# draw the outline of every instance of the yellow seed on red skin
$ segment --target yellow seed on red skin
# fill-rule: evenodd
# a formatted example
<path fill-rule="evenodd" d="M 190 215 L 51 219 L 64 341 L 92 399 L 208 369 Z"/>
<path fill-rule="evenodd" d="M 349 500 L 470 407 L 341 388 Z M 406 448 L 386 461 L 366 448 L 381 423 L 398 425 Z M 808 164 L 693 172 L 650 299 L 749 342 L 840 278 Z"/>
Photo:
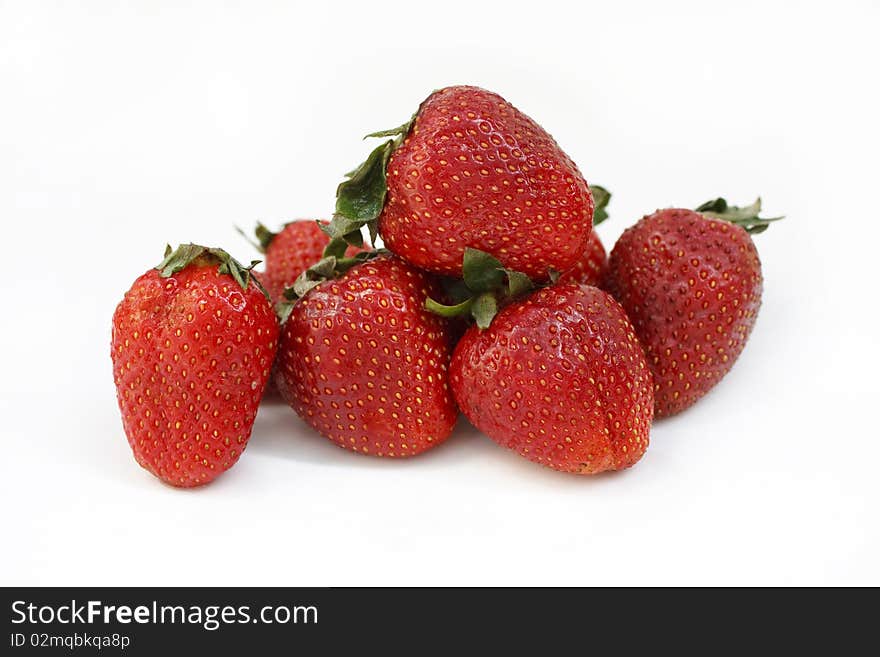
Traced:
<path fill-rule="evenodd" d="M 212 447 L 202 442 L 203 434 L 218 438 L 233 412 L 238 426 L 247 426 L 246 441 L 268 373 L 263 366 L 256 368 L 257 353 L 274 352 L 276 322 L 271 304 L 254 286 L 239 294 L 231 290 L 227 275 L 218 275 L 216 265 L 211 267 L 191 266 L 163 281 L 153 269 L 138 279 L 115 312 L 112 350 L 114 373 L 125 430 L 137 462 L 157 476 L 176 486 L 191 486 L 205 484 L 237 461 L 240 450 L 228 452 L 225 440 Z M 231 321 L 244 323 L 261 339 L 251 340 L 236 350 L 217 350 L 218 338 L 223 339 Z M 204 367 L 209 365 L 223 371 L 249 369 L 248 380 L 258 382 L 258 391 L 250 385 L 240 385 L 233 379 L 203 381 Z M 208 333 L 210 338 L 187 362 L 197 369 L 197 380 L 190 380 L 187 368 L 178 369 L 181 355 L 190 351 L 190 340 L 198 340 Z M 189 436 L 197 426 L 195 442 L 206 452 L 197 459 L 189 459 L 186 453 L 194 448 Z M 126 326 L 140 326 L 130 334 L 137 335 L 138 345 L 126 344 L 123 335 Z M 162 400 L 162 416 L 152 408 L 145 408 L 144 400 Z M 155 372 L 160 360 L 166 361 L 161 377 L 146 373 Z M 196 302 L 206 311 L 198 314 L 189 309 Z M 217 392 L 207 401 L 202 393 L 213 388 Z M 240 313 L 246 309 L 249 319 L 245 323 Z M 199 409 L 188 399 L 194 394 Z M 221 316 L 223 324 L 209 325 Z M 139 393 L 130 397 L 125 393 L 135 390 Z M 209 421 L 199 421 L 202 412 Z"/>
<path fill-rule="evenodd" d="M 410 383 L 423 378 L 426 372 L 435 381 L 445 381 L 450 349 L 445 321 L 423 309 L 426 292 L 440 293 L 424 275 L 398 259 L 385 257 L 356 266 L 336 281 L 340 289 L 337 293 L 326 283 L 315 288 L 295 306 L 282 332 L 278 369 L 286 399 L 300 415 L 320 432 L 341 446 L 361 452 L 389 457 L 411 456 L 442 442 L 449 435 L 457 412 L 447 385 L 417 392 Z M 316 331 L 310 321 L 319 303 L 336 308 L 343 289 L 360 289 L 357 300 L 345 302 L 353 310 L 346 324 L 334 326 L 329 345 L 320 340 L 306 351 L 304 345 Z M 314 413 L 313 409 L 327 404 L 349 409 L 345 416 L 349 424 Z M 432 355 L 430 362 L 416 356 L 424 352 Z M 371 438 L 365 446 L 360 438 L 364 431 Z M 428 405 L 438 411 L 433 415 L 424 408 Z M 326 381 L 324 385 L 314 386 L 316 380 Z M 399 441 L 406 438 L 405 448 Z"/>
<path fill-rule="evenodd" d="M 657 416 L 666 416 L 682 411 L 697 401 L 727 373 L 741 352 L 751 331 L 760 305 L 763 282 L 760 261 L 750 236 L 740 227 L 719 219 L 710 219 L 689 210 L 662 210 L 643 219 L 623 234 L 611 254 L 606 280 L 609 289 L 626 309 L 646 350 L 655 379 Z M 672 254 L 663 267 L 650 267 L 651 258 L 661 259 L 663 253 Z M 704 351 L 716 352 L 722 344 L 730 351 L 719 358 L 709 358 Z M 688 362 L 687 377 L 678 367 L 678 362 Z M 687 267 L 690 274 L 683 277 L 678 273 Z M 678 283 L 687 284 L 686 291 Z M 673 293 L 680 289 L 687 294 Z"/>

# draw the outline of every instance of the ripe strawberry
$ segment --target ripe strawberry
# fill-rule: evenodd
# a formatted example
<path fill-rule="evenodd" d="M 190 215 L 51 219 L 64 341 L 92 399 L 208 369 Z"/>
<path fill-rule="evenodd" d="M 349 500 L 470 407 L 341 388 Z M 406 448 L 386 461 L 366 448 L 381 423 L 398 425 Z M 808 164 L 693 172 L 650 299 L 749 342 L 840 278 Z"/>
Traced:
<path fill-rule="evenodd" d="M 622 308 L 605 291 L 569 282 L 542 289 L 503 308 L 486 331 L 472 326 L 456 347 L 450 370 L 452 389 L 459 407 L 475 426 L 498 443 L 512 449 L 531 460 L 561 471 L 586 474 L 626 468 L 637 462 L 647 449 L 653 412 L 653 386 L 643 351 Z"/>
<path fill-rule="evenodd" d="M 117 307 L 113 317 L 112 357 L 117 395 L 125 432 L 138 464 L 173 486 L 190 487 L 208 483 L 235 463 L 246 446 L 276 350 L 279 326 L 270 301 L 250 278 L 250 271 L 223 251 L 190 244 L 171 252 L 170 247 L 162 264 L 139 277 Z"/>
<path fill-rule="evenodd" d="M 594 229 L 590 232 L 584 252 L 572 268 L 562 273 L 557 282 L 576 282 L 587 285 L 598 286 L 602 280 L 607 263 L 607 256 L 604 248 L 595 230 L 595 226 L 597 226 L 608 218 L 608 213 L 606 209 L 612 194 L 604 188 L 597 185 L 590 186 L 595 206 L 593 221 Z"/>
<path fill-rule="evenodd" d="M 570 268 L 584 251 L 593 216 L 593 199 L 581 172 L 545 130 L 498 95 L 476 87 L 456 86 L 435 91 L 422 103 L 412 120 L 399 128 L 370 135 L 399 137 L 377 148 L 366 162 L 338 189 L 337 214 L 345 221 L 331 226 L 334 235 L 341 236 L 353 226 L 374 223 L 378 216 L 378 227 L 387 248 L 412 264 L 433 273 L 461 277 L 464 251 L 468 246 L 496 257 L 507 268 L 519 271 L 538 281 L 548 280 L 550 268 L 561 272 Z"/>
<path fill-rule="evenodd" d="M 357 452 L 388 457 L 402 457 L 416 455 L 446 440 L 458 416 L 448 384 L 448 366 L 451 350 L 447 321 L 423 309 L 428 295 L 441 293 L 431 277 L 392 255 L 384 255 L 354 266 L 338 278 L 328 279 L 303 292 L 303 297 L 294 305 L 282 329 L 278 356 L 276 382 L 283 397 L 305 421 L 338 445 Z"/>
<path fill-rule="evenodd" d="M 274 233 L 258 222 L 255 232 L 256 241 L 255 245 L 265 256 L 265 272 L 256 272 L 272 299 L 276 301 L 281 300 L 284 290 L 293 284 L 299 275 L 309 267 L 319 261 L 330 239 L 322 230 L 318 222 L 309 220 L 298 220 L 285 224 L 278 233 Z M 345 254 L 353 255 L 361 250 L 356 247 L 350 246 Z M 326 225 L 330 222 L 320 222 Z"/>
<path fill-rule="evenodd" d="M 740 354 L 752 330 L 761 301 L 762 285 L 761 263 L 749 233 L 763 232 L 773 219 L 759 219 L 760 200 L 746 208 L 729 207 L 722 198 L 703 205 L 696 211 L 681 209 L 660 210 L 645 217 L 624 233 L 613 248 L 604 285 L 625 308 L 645 349 L 654 376 L 656 416 L 669 416 L 688 408 L 713 387 L 730 369 Z"/>
<path fill-rule="evenodd" d="M 573 267 L 562 274 L 559 279 L 560 283 L 574 282 L 592 286 L 598 286 L 602 280 L 608 259 L 604 248 L 594 229 L 589 236 L 586 249 L 580 258 Z"/>

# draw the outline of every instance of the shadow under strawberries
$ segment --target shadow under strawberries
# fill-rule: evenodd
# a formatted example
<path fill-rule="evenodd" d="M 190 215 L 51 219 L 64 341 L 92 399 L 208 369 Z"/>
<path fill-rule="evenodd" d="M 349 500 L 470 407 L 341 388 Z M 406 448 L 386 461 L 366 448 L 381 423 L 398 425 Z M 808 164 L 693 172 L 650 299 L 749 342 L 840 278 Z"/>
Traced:
<path fill-rule="evenodd" d="M 455 467 L 466 460 L 486 458 L 498 448 L 468 423 L 466 419 L 460 417 L 452 435 L 442 444 L 426 452 L 411 458 L 396 459 L 365 456 L 341 448 L 318 433 L 296 415 L 280 397 L 265 399 L 259 410 L 247 448 L 248 452 L 295 460 L 300 462 L 349 467 L 386 468 L 417 467 L 429 460 L 436 464 L 449 461 L 440 467 Z"/>
<path fill-rule="evenodd" d="M 576 486 L 580 487 L 621 480 L 627 476 L 627 471 L 586 476 L 577 476 L 552 470 L 530 462 L 514 453 L 499 446 L 476 429 L 461 415 L 452 434 L 443 444 L 412 458 L 396 459 L 364 456 L 341 448 L 319 434 L 297 416 L 280 398 L 266 401 L 261 405 L 247 449 L 249 453 L 330 467 L 365 468 L 376 470 L 422 468 L 433 471 L 471 467 L 476 461 L 480 468 L 488 468 L 498 475 L 506 472 L 511 476 L 534 483 L 545 481 L 554 486 Z"/>

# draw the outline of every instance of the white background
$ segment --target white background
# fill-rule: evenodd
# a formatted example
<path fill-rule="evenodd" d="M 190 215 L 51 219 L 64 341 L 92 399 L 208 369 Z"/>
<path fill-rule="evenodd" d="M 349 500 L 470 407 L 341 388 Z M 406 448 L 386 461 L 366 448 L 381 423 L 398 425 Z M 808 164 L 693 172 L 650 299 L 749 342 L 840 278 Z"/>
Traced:
<path fill-rule="evenodd" d="M 558 584 L 880 584 L 877 278 L 878 232 L 878 3 L 664 3 L 447 2 L 241 3 L 240 9 L 182 3 L 0 3 L 0 209 L 3 257 L 0 398 L 2 527 L 0 583 L 125 585 Z M 184 492 L 162 485 L 133 462 L 118 416 L 109 355 L 110 317 L 130 282 L 160 259 L 166 241 L 225 245 L 243 260 L 254 255 L 232 226 L 329 215 L 337 182 L 369 150 L 361 135 L 402 123 L 432 88 L 467 82 L 496 90 L 545 126 L 592 180 L 613 189 L 612 219 L 598 231 L 608 247 L 625 227 L 659 206 L 693 206 L 718 194 L 743 204 L 762 194 L 767 212 L 789 217 L 755 239 L 764 263 L 765 299 L 753 337 L 733 371 L 710 396 L 678 418 L 656 423 L 648 455 L 628 472 L 589 479 L 563 475 L 528 463 L 463 424 L 444 446 L 408 462 L 388 462 L 344 452 L 305 427 L 286 406 L 263 407 L 246 453 L 236 467 L 207 488 Z"/>

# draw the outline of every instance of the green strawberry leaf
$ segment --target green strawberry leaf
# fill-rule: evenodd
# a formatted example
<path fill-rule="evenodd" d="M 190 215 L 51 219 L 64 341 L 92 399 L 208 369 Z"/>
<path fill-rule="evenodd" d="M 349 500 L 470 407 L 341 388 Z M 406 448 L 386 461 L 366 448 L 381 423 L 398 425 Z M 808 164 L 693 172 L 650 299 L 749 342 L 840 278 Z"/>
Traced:
<path fill-rule="evenodd" d="M 499 260 L 490 254 L 473 248 L 466 248 L 463 258 L 462 269 L 463 280 L 448 278 L 443 280 L 445 291 L 455 303 L 451 305 L 445 305 L 429 298 L 425 304 L 426 309 L 444 317 L 453 317 L 470 314 L 480 329 L 488 328 L 502 303 L 521 296 L 534 289 L 535 285 L 527 275 L 517 271 L 504 268 Z"/>
<path fill-rule="evenodd" d="M 283 293 L 284 300 L 278 303 L 275 310 L 283 323 L 290 314 L 290 308 L 301 298 L 314 288 L 325 281 L 335 277 L 353 267 L 381 255 L 389 254 L 387 250 L 382 249 L 360 252 L 350 257 L 332 255 L 326 255 L 326 250 L 323 258 L 303 272 L 294 282 L 292 286 L 285 289 Z M 340 240 L 343 255 L 344 254 L 346 243 Z"/>
<path fill-rule="evenodd" d="M 520 296 L 534 289 L 534 282 L 524 273 L 509 269 L 504 269 L 508 282 L 508 295 L 513 298 Z"/>
<path fill-rule="evenodd" d="M 269 299 L 269 295 L 257 278 L 251 276 L 252 269 L 262 261 L 256 260 L 252 261 L 250 265 L 244 266 L 223 249 L 206 247 L 191 243 L 179 246 L 175 251 L 167 244 L 164 259 L 155 267 L 159 272 L 159 276 L 166 279 L 192 265 L 199 266 L 217 265 L 219 274 L 228 275 L 245 291 L 251 281 Z"/>
<path fill-rule="evenodd" d="M 331 243 L 325 251 L 324 256 L 335 255 L 340 258 L 345 249 L 340 252 L 341 245 L 338 240 L 344 240 L 347 244 L 360 247 L 364 243 L 360 228 L 367 226 L 372 244 L 376 241 L 378 234 L 377 220 L 383 208 L 387 191 L 386 170 L 391 154 L 402 142 L 410 130 L 416 115 L 413 115 L 409 121 L 395 128 L 371 133 L 364 138 L 377 137 L 394 137 L 375 148 L 360 166 L 346 174 L 346 179 L 338 186 L 335 213 L 329 225 L 321 228 L 331 237 Z"/>
<path fill-rule="evenodd" d="M 475 298 L 470 309 L 471 314 L 475 320 L 478 327 L 483 330 L 489 327 L 498 310 L 498 304 L 494 295 L 490 293 L 484 293 Z"/>
<path fill-rule="evenodd" d="M 605 221 L 609 216 L 606 208 L 610 201 L 612 195 L 608 190 L 603 187 L 596 185 L 590 185 L 590 189 L 593 197 L 594 205 L 593 225 L 594 227 Z"/>
<path fill-rule="evenodd" d="M 375 249 L 370 251 L 362 251 L 357 253 L 350 257 L 340 257 L 336 259 L 335 274 L 343 273 L 354 266 L 362 263 L 381 255 L 391 253 L 384 249 Z"/>
<path fill-rule="evenodd" d="M 165 256 L 156 269 L 160 271 L 160 276 L 166 278 L 181 271 L 201 257 L 207 255 L 208 249 L 202 246 L 190 243 L 190 244 L 181 245 L 174 251 L 170 245 L 166 245 Z"/>
<path fill-rule="evenodd" d="M 333 218 L 329 223 L 325 224 L 319 221 L 318 223 L 320 230 L 333 239 L 345 239 L 351 236 L 351 239 L 356 239 L 353 234 L 357 233 L 360 234 L 360 229 L 363 224 L 362 221 L 337 214 Z M 362 243 L 362 235 L 361 237 L 361 245 Z"/>
<path fill-rule="evenodd" d="M 477 293 L 487 292 L 500 286 L 504 279 L 504 269 L 500 261 L 487 253 L 474 248 L 466 248 L 464 253 L 462 270 L 464 282 L 471 291 Z"/>
<path fill-rule="evenodd" d="M 416 112 L 408 121 L 401 125 L 391 129 L 378 131 L 369 134 L 364 137 L 364 139 L 371 138 L 398 137 L 401 141 L 408 134 L 417 115 Z"/>
<path fill-rule="evenodd" d="M 235 230 L 252 246 L 261 253 L 265 254 L 269 246 L 277 235 L 260 222 L 257 222 L 254 233 L 256 238 L 253 238 L 247 234 L 239 227 L 235 225 Z"/>
<path fill-rule="evenodd" d="M 341 182 L 337 189 L 336 211 L 329 224 L 320 226 L 331 239 L 323 255 L 341 257 L 348 245 L 361 247 L 363 243 L 361 228 L 367 225 L 372 242 L 375 242 L 377 234 L 377 220 L 383 208 L 387 190 L 386 175 L 387 164 L 395 145 L 395 140 L 389 140 L 373 150 L 363 164 L 348 174 L 347 180 Z"/>
<path fill-rule="evenodd" d="M 770 223 L 781 220 L 784 216 L 765 218 L 759 216 L 762 204 L 760 196 L 749 206 L 741 207 L 729 205 L 725 199 L 720 197 L 697 206 L 696 211 L 706 216 L 721 219 L 742 227 L 750 234 L 760 234 L 769 228 Z"/>
<path fill-rule="evenodd" d="M 280 323 L 282 324 L 286 322 L 295 304 L 289 301 L 282 300 L 275 303 L 275 311 Z"/>
<path fill-rule="evenodd" d="M 345 181 L 338 186 L 337 191 L 336 213 L 349 220 L 358 222 L 362 225 L 377 218 L 381 212 L 386 192 L 386 169 L 394 144 L 394 140 L 389 140 L 373 150 L 364 163 Z"/>
<path fill-rule="evenodd" d="M 448 298 L 457 304 L 472 297 L 472 293 L 463 280 L 457 278 L 447 277 L 442 277 L 440 281 L 443 288 Z"/>
<path fill-rule="evenodd" d="M 323 252 L 324 257 L 334 256 L 341 259 L 349 246 L 362 247 L 364 242 L 361 230 L 362 223 L 336 214 L 329 224 L 318 223 L 321 230 L 331 238 Z"/>
<path fill-rule="evenodd" d="M 266 250 L 277 235 L 260 222 L 257 222 L 255 230 L 255 236 L 261 248 L 261 252 L 265 253 Z"/>

